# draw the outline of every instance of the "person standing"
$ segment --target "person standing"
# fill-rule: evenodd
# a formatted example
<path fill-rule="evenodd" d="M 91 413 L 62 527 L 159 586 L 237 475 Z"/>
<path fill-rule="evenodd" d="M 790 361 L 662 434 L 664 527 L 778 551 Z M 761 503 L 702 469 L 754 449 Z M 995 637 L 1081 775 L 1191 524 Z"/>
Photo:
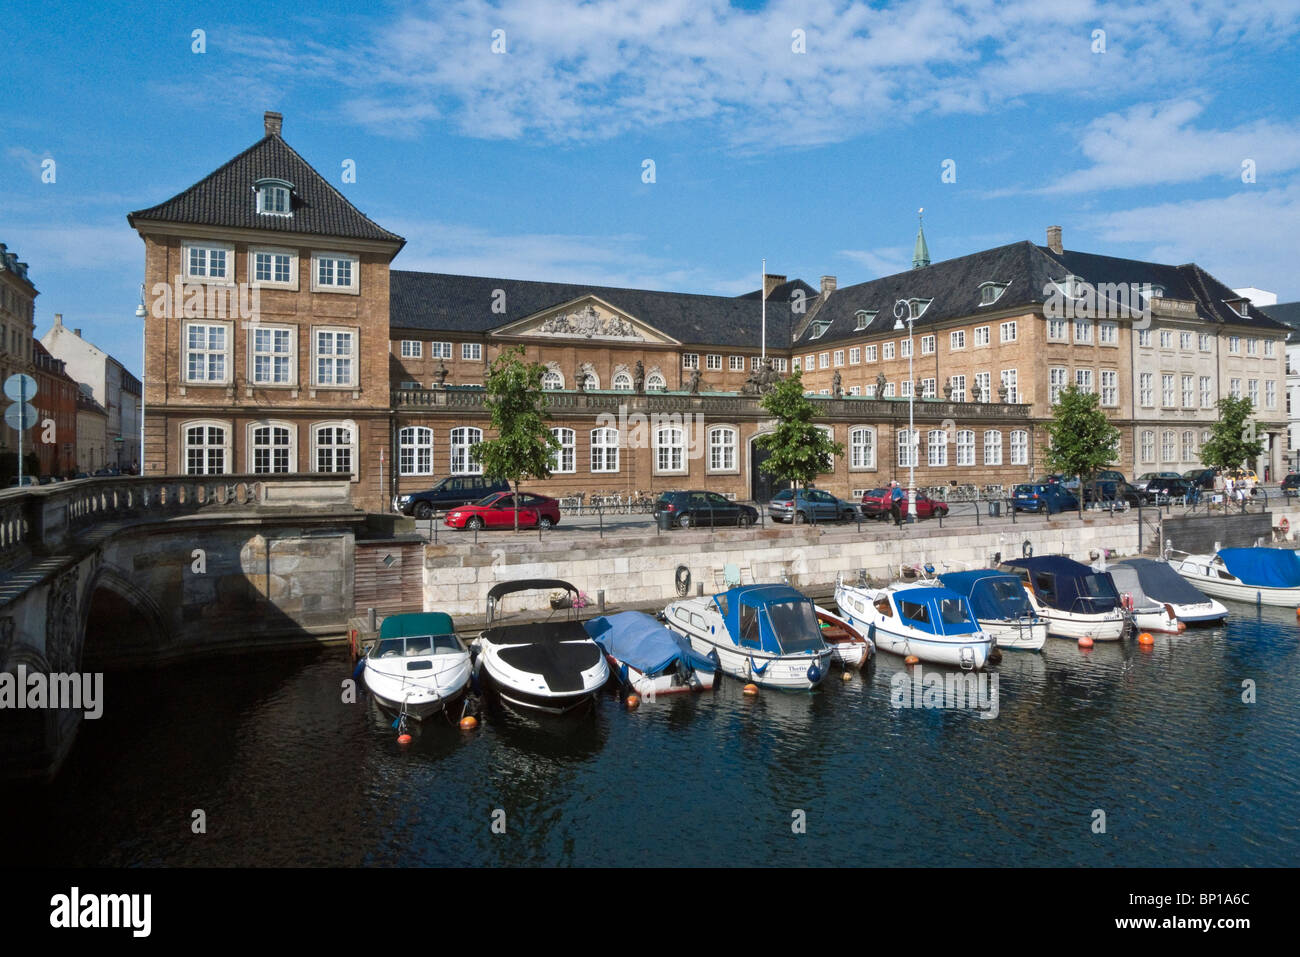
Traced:
<path fill-rule="evenodd" d="M 891 481 L 890 504 L 890 513 L 895 525 L 901 527 L 903 523 L 902 516 L 902 511 L 904 499 L 904 493 L 897 481 Z"/>

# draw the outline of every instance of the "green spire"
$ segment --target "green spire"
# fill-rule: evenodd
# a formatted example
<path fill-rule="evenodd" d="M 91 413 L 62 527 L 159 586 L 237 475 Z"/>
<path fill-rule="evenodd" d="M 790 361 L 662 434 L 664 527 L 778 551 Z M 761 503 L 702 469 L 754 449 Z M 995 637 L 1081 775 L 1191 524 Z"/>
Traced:
<path fill-rule="evenodd" d="M 923 230 L 923 225 L 921 219 L 923 208 L 918 211 L 918 230 L 914 247 L 913 264 L 914 270 L 931 265 L 930 256 Z"/>

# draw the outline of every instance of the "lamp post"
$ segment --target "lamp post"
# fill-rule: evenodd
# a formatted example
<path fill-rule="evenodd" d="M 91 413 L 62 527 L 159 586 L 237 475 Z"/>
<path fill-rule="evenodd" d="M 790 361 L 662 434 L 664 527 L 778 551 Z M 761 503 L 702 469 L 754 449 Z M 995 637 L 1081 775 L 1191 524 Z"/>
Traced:
<path fill-rule="evenodd" d="M 147 359 L 147 326 L 142 331 L 142 361 L 140 382 L 141 390 L 139 413 L 140 444 L 139 453 L 139 465 L 138 474 L 143 475 L 143 471 L 145 458 L 144 453 L 145 434 L 144 423 L 145 401 L 145 363 Z M 140 286 L 140 299 L 135 311 L 136 318 L 145 319 L 147 314 L 144 302 L 144 286 L 143 282 Z"/>
<path fill-rule="evenodd" d="M 893 329 L 898 332 L 904 329 L 904 315 L 906 319 L 906 328 L 908 332 L 909 356 L 909 416 L 908 443 L 910 448 L 909 463 L 909 479 L 906 506 L 908 523 L 915 521 L 915 511 L 916 493 L 914 475 L 916 461 L 919 451 L 914 422 L 915 385 L 913 364 L 914 360 L 914 321 L 911 304 L 908 300 L 897 300 L 894 309 L 896 320 Z"/>

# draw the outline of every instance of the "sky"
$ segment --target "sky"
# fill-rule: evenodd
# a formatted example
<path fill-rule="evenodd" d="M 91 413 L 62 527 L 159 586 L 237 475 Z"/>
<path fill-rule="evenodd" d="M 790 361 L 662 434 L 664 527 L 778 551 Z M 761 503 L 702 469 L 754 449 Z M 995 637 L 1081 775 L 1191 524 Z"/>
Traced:
<path fill-rule="evenodd" d="M 934 262 L 1025 239 L 1042 244 L 1048 224 L 1062 225 L 1065 248 L 1170 263 L 1197 262 L 1230 286 L 1269 289 L 1283 301 L 1300 300 L 1300 2 L 1215 0 L 988 0 L 885 3 L 647 0 L 438 0 L 426 3 L 75 3 L 7 2 L 0 44 L 0 239 L 26 263 L 37 289 L 36 335 L 48 331 L 55 313 L 139 374 L 142 343 L 135 312 L 144 265 L 143 244 L 125 218 L 186 188 L 262 137 L 264 110 L 284 113 L 283 137 L 368 216 L 409 240 L 393 266 L 405 269 L 733 295 L 757 289 L 762 269 L 811 282 L 832 274 L 842 287 L 909 268 L 920 208 Z M 347 160 L 355 162 L 355 182 L 342 182 Z"/>

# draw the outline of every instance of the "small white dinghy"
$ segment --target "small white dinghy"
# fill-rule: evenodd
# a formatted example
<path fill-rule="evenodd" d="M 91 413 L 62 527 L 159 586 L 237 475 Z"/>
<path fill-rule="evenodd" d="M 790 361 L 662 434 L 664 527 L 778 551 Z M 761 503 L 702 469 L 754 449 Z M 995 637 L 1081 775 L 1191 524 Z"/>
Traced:
<path fill-rule="evenodd" d="M 923 661 L 971 670 L 983 668 L 987 663 L 993 644 L 991 636 L 981 629 L 967 597 L 935 583 L 912 584 L 896 583 L 879 589 L 847 584 L 841 575 L 837 580 L 835 595 L 838 609 L 851 626 L 865 630 L 878 648 L 903 656 L 914 656 Z"/>
<path fill-rule="evenodd" d="M 441 612 L 391 615 L 383 620 L 378 639 L 365 658 L 363 673 L 366 686 L 383 710 L 421 721 L 441 712 L 464 693 L 469 683 L 471 672 L 470 656 L 467 647 L 455 633 L 451 617 Z"/>
<path fill-rule="evenodd" d="M 1295 607 L 1300 604 L 1300 558 L 1292 548 L 1222 548 L 1214 554 L 1190 554 L 1173 550 L 1167 552 L 1168 564 L 1182 577 L 1206 594 L 1253 604 Z"/>
<path fill-rule="evenodd" d="M 867 665 L 874 651 L 874 643 L 866 636 L 864 630 L 857 629 L 844 618 L 820 606 L 815 606 L 815 612 L 820 625 L 823 639 L 831 649 L 832 661 L 847 669 L 861 669 Z"/>

